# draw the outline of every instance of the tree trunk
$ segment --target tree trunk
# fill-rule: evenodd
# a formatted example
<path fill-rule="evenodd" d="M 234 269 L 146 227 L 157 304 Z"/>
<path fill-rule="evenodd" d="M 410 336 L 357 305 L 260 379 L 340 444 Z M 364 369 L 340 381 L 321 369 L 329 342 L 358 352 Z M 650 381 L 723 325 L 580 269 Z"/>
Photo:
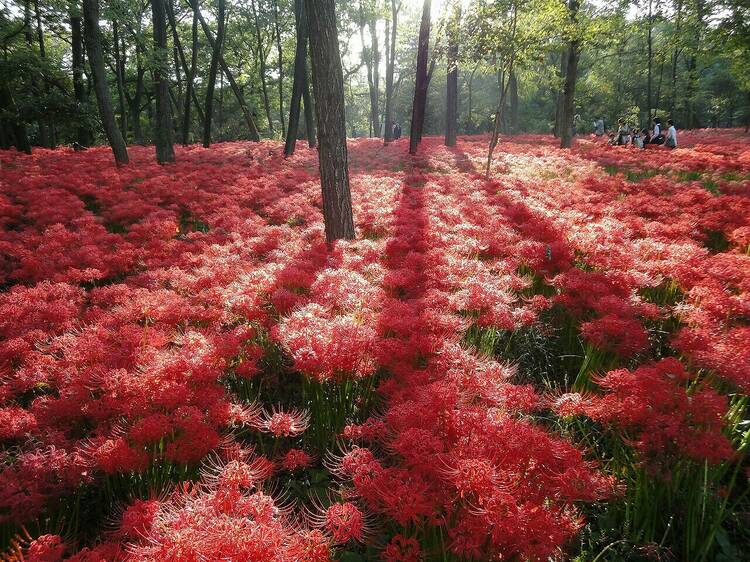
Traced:
<path fill-rule="evenodd" d="M 307 17 L 304 8 L 304 0 L 295 0 L 295 15 L 296 43 L 292 94 L 290 104 L 289 124 L 286 137 L 284 153 L 286 157 L 293 154 L 295 150 L 301 110 L 301 103 L 304 89 L 307 83 Z"/>
<path fill-rule="evenodd" d="M 445 146 L 455 146 L 457 133 L 458 103 L 458 38 L 460 19 L 460 6 L 457 2 L 454 6 L 454 12 L 449 23 L 448 38 L 447 63 L 446 118 L 445 135 Z"/>
<path fill-rule="evenodd" d="M 576 83 L 577 79 L 577 69 L 580 56 L 580 45 L 579 40 L 575 39 L 570 41 L 567 56 L 568 60 L 563 91 L 563 107 L 560 136 L 561 139 L 560 148 L 571 148 L 573 137 L 574 104 Z M 569 0 L 568 8 L 571 20 L 574 24 L 577 19 L 580 0 Z"/>
<path fill-rule="evenodd" d="M 509 87 L 510 109 L 510 132 L 514 134 L 518 132 L 519 107 L 518 84 L 517 76 L 515 72 L 511 72 L 509 76 Z"/>
<path fill-rule="evenodd" d="M 409 154 L 416 154 L 418 144 L 421 140 L 425 113 L 428 81 L 427 76 L 427 63 L 429 43 L 430 27 L 430 18 L 431 0 L 424 0 L 419 36 L 414 97 L 413 100 L 409 150 Z"/>
<path fill-rule="evenodd" d="M 558 92 L 557 98 L 554 129 L 553 130 L 553 136 L 557 137 L 561 137 L 564 99 L 564 85 L 567 75 L 567 68 L 569 60 L 567 50 L 561 54 L 560 72 L 559 75 L 561 82 L 561 86 Z"/>
<path fill-rule="evenodd" d="M 117 165 L 127 164 L 129 160 L 126 145 L 116 123 L 105 72 L 105 67 L 100 40 L 99 23 L 99 11 L 98 0 L 83 0 L 84 35 L 99 112 L 106 136 L 110 145 Z"/>
<path fill-rule="evenodd" d="M 89 146 L 90 142 L 90 136 L 88 128 L 85 123 L 87 114 L 86 108 L 87 102 L 85 89 L 83 80 L 84 68 L 84 63 L 81 16 L 71 10 L 70 18 L 71 26 L 72 62 L 72 77 L 76 107 L 77 118 L 75 150 L 80 150 Z"/>
<path fill-rule="evenodd" d="M 25 123 L 21 120 L 14 100 L 7 81 L 0 81 L 0 115 L 7 114 L 13 115 L 10 117 L 3 117 L 3 130 L 9 129 L 13 133 L 15 146 L 17 151 L 32 154 L 31 146 L 27 135 Z"/>
<path fill-rule="evenodd" d="M 37 31 L 37 38 L 39 49 L 40 57 L 42 60 L 46 59 L 46 51 L 43 30 L 41 20 L 41 14 L 38 0 L 34 0 L 35 15 Z M 47 119 L 46 128 L 47 138 L 45 139 L 44 146 L 51 148 L 55 148 L 56 144 L 55 133 L 55 126 L 52 112 L 47 112 Z M 45 82 L 44 89 L 45 97 L 49 97 L 49 83 Z"/>
<path fill-rule="evenodd" d="M 310 74 L 306 68 L 305 78 L 302 89 L 302 99 L 304 107 L 305 129 L 305 133 L 307 137 L 309 148 L 315 148 L 317 145 L 317 137 L 315 128 L 314 105 L 312 97 L 310 93 Z M 307 68 L 307 61 L 305 61 L 305 65 Z"/>
<path fill-rule="evenodd" d="M 257 53 L 264 105 L 266 116 L 267 117 L 269 133 L 273 136 L 274 130 L 271 114 L 270 105 L 267 86 L 265 53 L 257 10 L 255 0 L 251 0 L 251 5 L 254 17 L 257 48 Z"/>
<path fill-rule="evenodd" d="M 131 118 L 134 140 L 136 144 L 143 144 L 144 138 L 141 123 L 142 102 L 144 90 L 144 79 L 145 69 L 142 60 L 142 46 L 136 40 L 136 80 L 135 91 L 132 99 L 128 99 L 131 110 Z"/>
<path fill-rule="evenodd" d="M 379 101 L 379 79 L 380 55 L 377 31 L 377 18 L 373 16 L 368 19 L 368 28 L 370 36 L 370 44 L 371 42 L 370 52 L 371 72 L 368 72 L 368 83 L 370 95 L 371 115 L 371 121 L 373 129 L 373 135 L 380 138 Z"/>
<path fill-rule="evenodd" d="M 312 78 L 318 129 L 318 149 L 326 239 L 329 243 L 339 239 L 353 239 L 355 235 L 349 181 L 342 65 L 340 56 L 336 23 L 335 0 L 305 0 L 308 17 L 310 48 L 312 60 Z"/>
<path fill-rule="evenodd" d="M 224 58 L 220 54 L 219 59 L 219 63 L 223 72 L 226 77 L 242 111 L 247 125 L 249 129 L 250 140 L 257 142 L 260 138 L 257 128 L 250 112 L 246 104 L 242 91 L 237 84 Z M 213 49 L 214 45 L 214 38 L 207 23 L 199 10 L 197 0 L 188 0 L 192 8 L 197 16 L 210 47 Z"/>
<path fill-rule="evenodd" d="M 279 76 L 278 81 L 279 103 L 279 111 L 282 133 L 282 137 L 286 135 L 283 101 L 283 54 L 280 33 L 278 6 L 278 0 L 274 0 L 273 6 L 274 12 L 274 20 L 277 52 L 278 56 L 278 68 Z"/>
<path fill-rule="evenodd" d="M 651 123 L 652 115 L 652 95 L 653 73 L 653 0 L 649 0 L 648 5 L 647 22 L 648 22 L 647 45 L 647 118 L 647 122 Z"/>
<path fill-rule="evenodd" d="M 191 114 L 191 98 L 194 94 L 194 80 L 197 68 L 198 32 L 198 20 L 196 11 L 193 12 L 191 35 L 191 61 L 189 69 L 186 72 L 186 94 L 182 132 L 183 136 L 182 141 L 185 146 L 189 145 L 190 136 Z M 196 108 L 199 108 L 199 104 L 196 102 Z"/>
<path fill-rule="evenodd" d="M 118 23 L 115 18 L 112 22 L 113 28 L 113 45 L 115 61 L 116 82 L 117 84 L 120 121 L 120 131 L 123 139 L 127 139 L 127 119 L 125 98 L 124 89 L 124 71 L 125 65 L 120 53 L 120 40 L 118 30 Z M 124 57 L 125 52 L 124 48 L 122 52 Z"/>
<path fill-rule="evenodd" d="M 224 38 L 225 20 L 225 0 L 218 0 L 218 25 L 216 39 L 214 43 L 209 72 L 206 95 L 205 118 L 203 136 L 203 147 L 208 148 L 211 142 L 211 130 L 213 114 L 213 101 L 216 78 Z"/>
<path fill-rule="evenodd" d="M 173 127 L 169 91 L 169 78 L 168 74 L 169 62 L 169 53 L 167 47 L 166 0 L 152 0 L 154 48 L 155 67 L 154 72 L 156 107 L 155 145 L 157 162 L 161 164 L 174 162 L 175 158 L 173 143 Z"/>
<path fill-rule="evenodd" d="M 390 45 L 386 62 L 385 121 L 384 139 L 385 145 L 393 139 L 392 123 L 393 117 L 392 113 L 393 109 L 393 86 L 395 67 L 396 43 L 398 16 L 401 6 L 401 1 L 396 6 L 396 0 L 391 0 L 391 22 Z"/>

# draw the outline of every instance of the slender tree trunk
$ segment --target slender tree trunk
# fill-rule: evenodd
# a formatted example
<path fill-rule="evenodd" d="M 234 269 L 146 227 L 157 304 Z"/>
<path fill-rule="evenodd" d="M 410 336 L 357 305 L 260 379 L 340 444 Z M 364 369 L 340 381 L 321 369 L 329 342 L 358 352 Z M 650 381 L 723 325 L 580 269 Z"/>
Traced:
<path fill-rule="evenodd" d="M 133 97 L 130 101 L 131 111 L 131 118 L 134 140 L 136 144 L 142 144 L 144 140 L 140 116 L 142 112 L 142 102 L 144 90 L 144 81 L 145 69 L 142 60 L 142 46 L 136 40 L 136 83 Z"/>
<path fill-rule="evenodd" d="M 653 0 L 648 0 L 648 10 L 647 19 L 648 23 L 647 44 L 647 118 L 647 122 L 651 123 L 652 117 L 652 112 L 653 108 L 652 101 L 653 67 Z"/>
<path fill-rule="evenodd" d="M 395 0 L 391 0 L 391 23 L 390 44 L 386 61 L 385 122 L 384 139 L 385 145 L 393 139 L 392 123 L 393 119 L 393 87 L 395 67 L 396 43 L 398 16 L 401 6 L 401 1 L 397 5 Z"/>
<path fill-rule="evenodd" d="M 155 138 L 156 157 L 159 164 L 174 162 L 175 158 L 173 143 L 173 127 L 169 91 L 169 78 L 168 74 L 169 62 L 169 55 L 167 47 L 166 0 L 151 0 L 153 17 L 154 53 L 155 60 L 154 77 L 155 81 L 156 115 Z"/>
<path fill-rule="evenodd" d="M 123 139 L 127 139 L 127 116 L 124 89 L 124 62 L 121 58 L 119 31 L 117 19 L 112 20 L 113 30 L 113 46 L 115 61 L 116 81 L 117 85 L 120 122 L 120 131 Z"/>
<path fill-rule="evenodd" d="M 24 32 L 25 40 L 30 50 L 33 49 L 33 37 L 31 7 L 30 0 L 25 0 L 24 5 Z M 35 74 L 31 75 L 31 87 L 33 94 L 37 100 L 37 106 L 43 110 L 45 101 L 41 99 L 39 90 L 40 90 Z M 42 119 L 38 119 L 37 124 L 39 135 L 39 145 L 44 147 L 48 146 L 46 126 Z"/>
<path fill-rule="evenodd" d="M 38 0 L 34 0 L 35 15 L 37 31 L 37 38 L 39 49 L 40 57 L 42 60 L 46 59 L 46 51 L 43 31 L 41 19 L 41 14 Z M 53 112 L 47 112 L 47 137 L 44 146 L 51 148 L 55 148 L 56 144 L 55 123 L 54 124 Z M 44 89 L 45 97 L 49 96 L 50 90 L 49 83 L 45 82 Z"/>
<path fill-rule="evenodd" d="M 266 68 L 265 51 L 262 38 L 260 25 L 255 0 L 251 0 L 251 5 L 254 17 L 257 47 L 257 52 L 259 68 L 265 112 L 267 117 L 269 133 L 273 136 L 274 130 L 271 114 L 266 75 Z"/>
<path fill-rule="evenodd" d="M 415 88 L 412 109 L 412 116 L 410 132 L 410 137 L 409 154 L 416 154 L 418 145 L 421 140 L 425 113 L 428 81 L 427 76 L 427 64 L 429 44 L 430 26 L 430 18 L 431 0 L 424 0 L 419 36 L 416 73 Z"/>
<path fill-rule="evenodd" d="M 90 136 L 88 128 L 85 123 L 87 113 L 86 108 L 87 102 L 85 89 L 83 80 L 84 68 L 84 61 L 81 17 L 75 7 L 76 12 L 71 11 L 70 15 L 71 31 L 72 59 L 72 67 L 74 95 L 76 102 L 77 121 L 75 150 L 80 150 L 89 146 L 90 142 Z"/>
<path fill-rule="evenodd" d="M 569 59 L 567 51 L 565 51 L 561 54 L 560 71 L 559 76 L 561 81 L 561 85 L 557 95 L 556 111 L 555 116 L 555 123 L 553 131 L 553 136 L 557 137 L 561 137 L 564 99 L 564 85 L 567 75 L 567 70 Z"/>
<path fill-rule="evenodd" d="M 100 42 L 99 21 L 99 11 L 98 0 L 83 0 L 84 36 L 100 116 L 105 133 L 112 150 L 117 165 L 127 164 L 129 159 L 125 143 L 116 123 L 105 72 L 105 66 Z"/>
<path fill-rule="evenodd" d="M 575 107 L 574 105 L 578 63 L 580 56 L 580 42 L 576 39 L 569 42 L 567 57 L 568 57 L 567 68 L 563 91 L 563 111 L 562 116 L 561 139 L 560 148 L 570 148 L 572 144 L 573 136 L 572 132 Z M 568 6 L 570 19 L 574 25 L 577 21 L 577 17 L 580 4 L 580 0 L 569 0 Z"/>
<path fill-rule="evenodd" d="M 226 63 L 225 59 L 220 54 L 219 63 L 223 72 L 226 77 L 242 111 L 247 125 L 249 129 L 250 140 L 258 142 L 260 138 L 256 125 L 246 103 L 241 89 L 237 84 L 231 71 Z M 198 7 L 197 0 L 189 0 L 192 8 L 197 16 L 202 29 L 210 47 L 214 49 L 214 38 L 209 27 L 201 13 Z"/>
<path fill-rule="evenodd" d="M 289 124 L 286 137 L 284 153 L 287 157 L 294 153 L 299 125 L 301 105 L 303 90 L 307 82 L 307 18 L 304 8 L 304 0 L 295 0 L 295 7 L 296 47 L 295 52 L 294 73 L 290 106 Z"/>
<path fill-rule="evenodd" d="M 182 141 L 186 147 L 189 143 L 190 137 L 191 115 L 191 98 L 194 94 L 194 82 L 197 66 L 198 34 L 198 20 L 196 11 L 193 12 L 191 35 L 191 61 L 189 69 L 186 72 L 186 93 L 182 132 L 183 136 Z M 200 105 L 196 102 L 196 109 Z"/>
<path fill-rule="evenodd" d="M 318 131 L 318 149 L 326 239 L 329 243 L 339 239 L 353 239 L 355 235 L 349 181 L 342 65 L 340 56 L 336 23 L 335 0 L 307 0 L 305 5 L 308 16 L 310 47 L 312 62 L 312 76 Z"/>
<path fill-rule="evenodd" d="M 209 72 L 206 96 L 205 119 L 203 138 L 203 147 L 208 148 L 211 142 L 211 131 L 213 111 L 213 101 L 216 78 L 224 38 L 225 18 L 225 0 L 218 0 L 218 25 L 216 39 L 214 43 Z"/>
<path fill-rule="evenodd" d="M 519 106 L 518 83 L 517 75 L 514 71 L 509 74 L 509 87 L 510 109 L 510 116 L 509 120 L 511 133 L 517 133 L 519 128 L 518 122 L 519 118 Z"/>
<path fill-rule="evenodd" d="M 460 21 L 460 4 L 455 3 L 453 13 L 449 24 L 448 39 L 447 62 L 446 119 L 445 134 L 445 146 L 456 146 L 458 111 L 458 37 Z"/>
<path fill-rule="evenodd" d="M 274 20 L 276 43 L 278 58 L 278 68 L 279 76 L 278 81 L 279 103 L 279 113 L 282 132 L 282 137 L 286 136 L 285 120 L 283 102 L 283 55 L 280 31 L 279 17 L 278 0 L 274 0 L 273 4 L 274 14 Z"/>
<path fill-rule="evenodd" d="M 370 118 L 373 130 L 373 136 L 380 137 L 379 104 L 379 79 L 380 55 L 377 31 L 377 20 L 375 16 L 371 16 L 368 20 L 368 28 L 370 36 L 370 47 L 369 58 L 370 64 L 368 67 L 368 82 L 370 97 L 371 114 Z"/>
<path fill-rule="evenodd" d="M 302 96 L 304 109 L 305 129 L 309 148 L 315 148 L 317 145 L 317 138 L 315 126 L 314 107 L 313 98 L 310 93 L 310 72 L 306 71 L 302 88 Z"/>

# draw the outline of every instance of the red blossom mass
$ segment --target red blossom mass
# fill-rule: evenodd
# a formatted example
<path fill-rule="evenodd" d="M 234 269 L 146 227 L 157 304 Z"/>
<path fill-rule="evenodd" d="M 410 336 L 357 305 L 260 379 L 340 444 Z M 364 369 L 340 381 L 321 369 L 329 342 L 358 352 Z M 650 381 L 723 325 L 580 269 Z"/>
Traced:
<path fill-rule="evenodd" d="M 285 160 L 278 143 L 177 147 L 177 165 L 157 166 L 148 147 L 131 147 L 131 165 L 115 169 L 105 148 L 0 154 L 0 524 L 17 527 L 44 517 L 63 502 L 74 503 L 82 489 L 111 493 L 115 482 L 158 481 L 161 487 L 124 496 L 97 540 L 50 534 L 19 542 L 25 560 L 220 560 L 328 562 L 340 546 L 367 542 L 372 520 L 390 533 L 377 549 L 388 562 L 423 561 L 426 535 L 443 537 L 445 547 L 466 560 L 559 559 L 583 525 L 581 504 L 611 498 L 619 484 L 581 448 L 538 421 L 537 414 L 586 415 L 616 434 L 649 463 L 681 458 L 714 463 L 733 457 L 732 445 L 722 433 L 728 393 L 750 391 L 750 183 L 750 150 L 746 136 L 701 131 L 681 133 L 680 149 L 632 151 L 581 140 L 573 151 L 559 151 L 544 137 L 528 135 L 503 139 L 497 163 L 505 172 L 488 181 L 481 173 L 487 138 L 467 137 L 450 150 L 434 138 L 424 138 L 418 158 L 405 155 L 405 139 L 384 146 L 374 138 L 350 141 L 351 179 L 357 238 L 329 246 L 324 243 L 316 152 L 302 147 Z M 502 356 L 514 333 L 553 334 L 562 325 L 617 367 L 593 377 L 589 392 L 547 398 L 518 361 Z M 353 387 L 368 391 L 352 399 L 361 417 L 343 420 L 330 437 L 333 453 L 310 443 L 323 417 L 294 385 L 338 390 L 346 405 Z M 332 501 L 307 519 L 281 496 L 279 485 L 312 469 L 328 473 Z M 697 181 L 680 181 L 676 172 L 698 172 L 716 185 L 716 196 Z M 470 332 L 497 337 L 484 353 L 467 343 Z M 660 174 L 638 182 L 601 167 L 625 171 L 657 170 Z"/>

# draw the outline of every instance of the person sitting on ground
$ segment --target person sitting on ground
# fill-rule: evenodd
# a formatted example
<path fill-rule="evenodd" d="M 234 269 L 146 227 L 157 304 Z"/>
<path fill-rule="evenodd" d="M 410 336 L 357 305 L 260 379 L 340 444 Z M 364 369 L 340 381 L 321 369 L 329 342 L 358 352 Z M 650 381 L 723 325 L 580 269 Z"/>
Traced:
<path fill-rule="evenodd" d="M 650 143 L 651 139 L 648 128 L 644 128 L 641 132 L 642 140 L 642 147 Z"/>
<path fill-rule="evenodd" d="M 668 129 L 664 144 L 669 148 L 673 149 L 677 147 L 677 133 L 672 119 L 667 120 Z"/>
<path fill-rule="evenodd" d="M 651 137 L 650 143 L 653 144 L 660 145 L 664 143 L 664 137 L 663 133 L 661 129 L 661 119 L 656 116 L 653 120 L 653 131 Z"/>
<path fill-rule="evenodd" d="M 641 136 L 641 132 L 636 128 L 634 128 L 632 137 L 632 141 L 631 141 L 634 146 L 638 148 L 643 148 L 643 140 Z"/>
<path fill-rule="evenodd" d="M 624 119 L 619 119 L 618 122 L 617 141 L 617 145 L 629 145 L 631 140 L 631 131 L 629 126 Z"/>

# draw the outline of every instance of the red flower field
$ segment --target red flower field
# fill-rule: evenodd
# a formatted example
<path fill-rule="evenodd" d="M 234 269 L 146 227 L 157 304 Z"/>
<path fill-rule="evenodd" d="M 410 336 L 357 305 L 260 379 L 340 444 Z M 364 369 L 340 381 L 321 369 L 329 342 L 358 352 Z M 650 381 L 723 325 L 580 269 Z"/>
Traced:
<path fill-rule="evenodd" d="M 465 136 L 454 150 L 426 137 L 416 158 L 408 156 L 406 138 L 384 147 L 379 139 L 350 140 L 350 167 L 357 240 L 325 245 L 316 152 L 303 148 L 285 160 L 281 143 L 235 143 L 177 149 L 177 164 L 157 166 L 150 147 L 131 147 L 131 165 L 115 169 L 108 148 L 0 154 L 0 539 L 9 560 L 292 561 L 548 560 L 599 552 L 615 540 L 635 559 L 713 560 L 719 551 L 750 540 L 747 527 L 750 366 L 750 137 L 735 131 L 681 131 L 681 148 L 640 150 L 581 139 L 574 151 L 559 151 L 548 136 L 505 137 L 499 146 L 491 181 L 482 176 L 487 138 Z"/>

